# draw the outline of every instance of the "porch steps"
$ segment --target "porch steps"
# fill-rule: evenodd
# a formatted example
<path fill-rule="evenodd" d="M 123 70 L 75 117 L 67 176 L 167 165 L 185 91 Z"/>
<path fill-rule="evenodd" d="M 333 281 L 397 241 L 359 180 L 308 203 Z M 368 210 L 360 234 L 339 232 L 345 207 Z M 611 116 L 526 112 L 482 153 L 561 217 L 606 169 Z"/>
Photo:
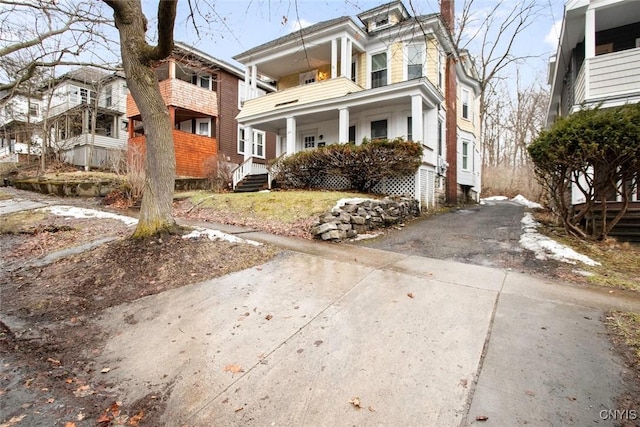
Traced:
<path fill-rule="evenodd" d="M 236 185 L 234 192 L 256 192 L 268 188 L 268 174 L 256 174 L 254 175 L 248 175 Z"/>
<path fill-rule="evenodd" d="M 624 216 L 616 225 L 609 234 L 610 236 L 618 238 L 620 240 L 640 243 L 640 203 L 635 202 L 629 206 Z M 611 220 L 619 213 L 619 207 L 615 206 L 607 206 L 607 220 Z M 594 212 L 594 218 L 601 219 L 601 210 L 599 209 Z"/>

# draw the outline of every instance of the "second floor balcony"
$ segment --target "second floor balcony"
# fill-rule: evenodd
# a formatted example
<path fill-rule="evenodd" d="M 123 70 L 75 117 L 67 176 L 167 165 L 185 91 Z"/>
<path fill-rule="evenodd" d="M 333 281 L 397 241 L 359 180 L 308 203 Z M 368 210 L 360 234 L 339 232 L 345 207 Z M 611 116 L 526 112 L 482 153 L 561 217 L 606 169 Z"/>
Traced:
<path fill-rule="evenodd" d="M 218 101 L 216 92 L 190 83 L 179 79 L 167 79 L 160 82 L 160 90 L 166 106 L 171 106 L 201 113 L 208 116 L 218 116 Z M 127 97 L 127 117 L 135 117 L 140 116 L 140 112 L 130 93 Z"/>
<path fill-rule="evenodd" d="M 573 92 L 574 98 L 572 103 L 574 110 L 584 103 L 589 104 L 598 103 L 602 101 L 612 101 L 619 100 L 623 101 L 629 97 L 640 97 L 640 47 L 621 51 L 609 53 L 586 59 L 579 70 L 576 79 Z"/>

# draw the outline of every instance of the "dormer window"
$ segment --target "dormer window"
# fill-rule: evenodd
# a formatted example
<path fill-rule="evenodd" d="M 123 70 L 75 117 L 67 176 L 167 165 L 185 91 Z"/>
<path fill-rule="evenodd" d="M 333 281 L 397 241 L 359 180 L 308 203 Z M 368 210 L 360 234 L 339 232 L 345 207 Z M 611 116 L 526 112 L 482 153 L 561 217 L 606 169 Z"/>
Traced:
<path fill-rule="evenodd" d="M 375 24 L 375 28 L 379 28 L 383 26 L 385 26 L 389 24 L 389 21 L 388 16 L 387 18 L 383 18 L 376 21 Z"/>

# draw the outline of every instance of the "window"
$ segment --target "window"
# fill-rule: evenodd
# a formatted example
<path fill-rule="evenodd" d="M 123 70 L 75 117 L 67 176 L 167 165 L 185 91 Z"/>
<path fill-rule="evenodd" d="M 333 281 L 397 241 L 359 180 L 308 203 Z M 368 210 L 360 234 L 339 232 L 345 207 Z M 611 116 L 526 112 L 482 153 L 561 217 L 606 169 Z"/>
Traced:
<path fill-rule="evenodd" d="M 105 136 L 111 137 L 112 135 L 112 123 L 105 123 Z"/>
<path fill-rule="evenodd" d="M 111 107 L 112 105 L 112 88 L 113 87 L 109 86 L 105 88 L 105 106 L 107 107 Z"/>
<path fill-rule="evenodd" d="M 122 120 L 121 123 L 121 130 L 128 130 L 128 120 Z"/>
<path fill-rule="evenodd" d="M 409 45 L 407 48 L 407 79 L 410 80 L 422 77 L 423 65 L 423 51 L 422 46 L 418 45 Z"/>
<path fill-rule="evenodd" d="M 462 116 L 465 120 L 470 118 L 470 107 L 469 102 L 470 94 L 468 90 L 464 89 L 462 89 Z"/>
<path fill-rule="evenodd" d="M 462 148 L 462 169 L 465 170 L 470 170 L 469 165 L 469 150 L 470 142 L 468 141 L 464 141 L 463 139 Z"/>
<path fill-rule="evenodd" d="M 208 119 L 196 119 L 196 134 L 204 136 L 210 136 L 210 120 Z"/>
<path fill-rule="evenodd" d="M 444 62 L 445 64 L 444 56 L 442 52 L 438 52 L 438 85 L 441 89 L 442 88 L 444 83 L 444 66 L 445 68 Z"/>
<path fill-rule="evenodd" d="M 371 140 L 378 139 L 387 139 L 387 120 L 380 120 L 376 121 L 371 121 Z"/>
<path fill-rule="evenodd" d="M 356 58 L 352 59 L 351 68 L 351 79 L 355 84 L 356 80 L 356 75 L 357 71 L 356 62 Z"/>
<path fill-rule="evenodd" d="M 79 101 L 78 94 L 78 88 L 74 86 L 70 86 L 69 88 L 68 97 L 70 103 L 76 103 Z"/>
<path fill-rule="evenodd" d="M 252 155 L 255 156 L 265 158 L 265 145 L 266 135 L 264 131 L 257 130 L 253 130 L 253 138 Z M 238 154 L 244 154 L 246 145 L 251 141 L 246 141 L 245 129 L 239 126 L 238 129 Z"/>
<path fill-rule="evenodd" d="M 80 91 L 80 97 L 83 104 L 91 103 L 92 105 L 95 101 L 96 97 L 96 92 L 85 88 L 80 88 L 79 93 Z"/>
<path fill-rule="evenodd" d="M 412 117 L 410 116 L 408 117 L 407 118 L 407 141 L 413 141 L 412 126 Z"/>
<path fill-rule="evenodd" d="M 264 148 L 265 132 L 256 130 L 253 131 L 254 138 L 253 151 L 253 155 L 259 157 L 264 157 Z"/>
<path fill-rule="evenodd" d="M 305 149 L 314 148 L 315 148 L 315 135 L 303 135 L 303 139 L 304 147 Z"/>
<path fill-rule="evenodd" d="M 372 69 L 371 76 L 371 88 L 375 88 L 387 85 L 387 54 L 383 52 L 379 54 L 373 55 L 371 58 Z"/>
<path fill-rule="evenodd" d="M 36 117 L 39 115 L 39 106 L 38 104 L 30 103 L 29 106 L 29 116 Z"/>
<path fill-rule="evenodd" d="M 211 76 L 207 75 L 192 75 L 191 82 L 193 84 L 206 89 L 209 90 L 211 89 Z"/>
<path fill-rule="evenodd" d="M 355 126 L 350 126 L 348 130 L 348 142 L 351 143 L 355 143 L 356 139 L 356 126 L 354 125 Z"/>
<path fill-rule="evenodd" d="M 443 155 L 443 121 L 439 117 L 438 122 L 438 126 L 437 130 L 438 134 L 437 138 L 437 154 L 441 156 Z"/>
<path fill-rule="evenodd" d="M 244 128 L 240 127 L 238 129 L 238 153 L 240 154 L 244 154 L 245 150 L 245 135 Z"/>

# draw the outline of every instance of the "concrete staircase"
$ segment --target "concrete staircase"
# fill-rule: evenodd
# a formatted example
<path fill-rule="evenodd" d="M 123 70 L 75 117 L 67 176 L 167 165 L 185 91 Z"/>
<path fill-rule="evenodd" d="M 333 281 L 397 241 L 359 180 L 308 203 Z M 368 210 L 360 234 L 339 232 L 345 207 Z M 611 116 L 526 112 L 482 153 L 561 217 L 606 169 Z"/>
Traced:
<path fill-rule="evenodd" d="M 268 189 L 268 174 L 257 174 L 255 175 L 248 175 L 243 178 L 236 186 L 233 192 L 256 192 L 261 190 Z"/>

